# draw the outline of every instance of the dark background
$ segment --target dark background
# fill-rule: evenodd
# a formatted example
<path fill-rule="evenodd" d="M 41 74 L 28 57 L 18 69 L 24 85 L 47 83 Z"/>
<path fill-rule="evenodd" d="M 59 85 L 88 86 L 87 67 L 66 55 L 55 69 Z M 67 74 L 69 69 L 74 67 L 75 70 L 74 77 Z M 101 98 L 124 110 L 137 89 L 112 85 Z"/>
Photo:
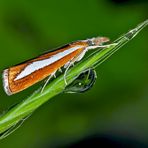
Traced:
<path fill-rule="evenodd" d="M 53 98 L 48 102 L 43 105 L 25 122 L 21 128 L 5 139 L 0 141 L 0 148 L 11 148 L 12 146 L 16 148 L 38 148 L 75 147 L 89 145 L 96 144 L 99 146 L 104 145 L 118 147 L 148 147 L 148 29 L 146 28 L 133 40 L 121 49 L 107 61 L 97 68 L 98 77 L 95 86 L 89 91 L 83 94 L 61 94 Z M 112 41 L 138 24 L 148 18 L 148 0 L 57 0 L 8 0 L 0 0 L 0 70 L 19 63 L 23 61 L 34 57 L 48 50 L 76 40 L 90 38 L 96 36 L 108 36 Z M 38 88 L 38 84 L 18 94 L 8 97 L 3 90 L 2 83 L 0 80 L 0 111 L 1 113 L 12 105 L 22 100 L 31 94 L 34 90 Z"/>

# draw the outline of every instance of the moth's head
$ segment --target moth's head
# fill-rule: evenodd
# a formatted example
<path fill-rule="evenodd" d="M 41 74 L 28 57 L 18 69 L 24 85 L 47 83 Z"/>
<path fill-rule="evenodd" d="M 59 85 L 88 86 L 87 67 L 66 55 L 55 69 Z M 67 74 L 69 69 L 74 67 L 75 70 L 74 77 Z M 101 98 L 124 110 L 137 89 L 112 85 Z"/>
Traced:
<path fill-rule="evenodd" d="M 102 45 L 102 44 L 110 41 L 110 39 L 106 37 L 98 37 L 94 38 L 88 39 L 88 42 L 89 46 L 95 46 Z"/>

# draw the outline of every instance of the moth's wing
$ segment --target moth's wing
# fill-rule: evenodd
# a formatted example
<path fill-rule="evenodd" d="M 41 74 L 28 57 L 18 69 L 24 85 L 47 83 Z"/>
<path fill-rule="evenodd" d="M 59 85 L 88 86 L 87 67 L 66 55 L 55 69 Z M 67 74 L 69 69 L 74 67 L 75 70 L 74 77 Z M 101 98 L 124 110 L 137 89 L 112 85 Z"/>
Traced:
<path fill-rule="evenodd" d="M 53 63 L 42 68 L 38 69 L 35 67 L 31 66 L 32 63 L 39 62 L 40 65 L 44 60 L 49 59 L 53 56 L 71 47 L 65 47 L 67 48 L 60 49 L 56 51 L 42 55 L 38 57 L 28 61 L 22 63 L 15 66 L 9 68 L 3 71 L 3 81 L 5 92 L 9 95 L 14 94 L 23 90 L 40 81 L 49 76 L 58 69 L 63 66 L 80 52 L 84 48 L 81 48 L 62 58 Z M 26 73 L 27 71 L 27 75 Z"/>

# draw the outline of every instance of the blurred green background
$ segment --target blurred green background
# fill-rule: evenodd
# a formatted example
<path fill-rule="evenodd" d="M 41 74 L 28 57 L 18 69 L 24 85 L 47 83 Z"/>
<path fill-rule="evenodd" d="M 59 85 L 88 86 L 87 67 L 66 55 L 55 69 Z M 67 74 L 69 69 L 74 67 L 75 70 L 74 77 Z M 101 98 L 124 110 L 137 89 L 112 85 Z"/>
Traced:
<path fill-rule="evenodd" d="M 89 91 L 83 94 L 61 94 L 53 98 L 38 109 L 17 131 L 0 142 L 0 148 L 8 148 L 12 147 L 19 148 L 42 148 L 71 147 L 75 145 L 83 144 L 88 142 L 92 143 L 96 142 L 100 145 L 112 144 L 122 145 L 143 146 L 148 147 L 148 30 L 146 27 L 139 35 L 120 50 L 108 60 L 96 69 L 98 76 L 95 86 Z M 76 40 L 89 38 L 97 36 L 108 36 L 112 41 L 124 33 L 133 28 L 148 17 L 148 0 L 73 0 L 75 1 L 67 0 L 26 0 L 22 1 L 18 0 L 0 0 L 0 7 L 0 70 L 19 63 L 23 61 L 34 57 L 48 50 Z M 2 81 L 0 81 L 0 112 L 1 114 L 12 105 L 23 100 L 25 97 L 29 95 L 40 86 L 38 84 L 16 95 L 7 96 L 3 90 Z"/>

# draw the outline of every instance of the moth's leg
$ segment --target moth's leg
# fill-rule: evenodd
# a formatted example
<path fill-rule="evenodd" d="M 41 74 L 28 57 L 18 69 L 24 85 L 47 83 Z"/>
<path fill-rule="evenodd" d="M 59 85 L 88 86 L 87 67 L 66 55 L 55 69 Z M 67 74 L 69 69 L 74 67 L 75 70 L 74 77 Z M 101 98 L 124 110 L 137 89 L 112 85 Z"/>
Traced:
<path fill-rule="evenodd" d="M 53 77 L 56 78 L 56 74 L 54 72 Z"/>
<path fill-rule="evenodd" d="M 58 71 L 62 73 L 62 69 L 61 68 L 57 69 L 60 70 Z"/>
<path fill-rule="evenodd" d="M 66 79 L 66 75 L 68 70 L 72 64 L 72 62 L 69 62 L 64 73 L 64 80 L 66 87 L 68 83 L 67 83 Z"/>
<path fill-rule="evenodd" d="M 53 76 L 56 77 L 55 75 L 56 71 L 52 73 L 48 78 L 43 86 L 41 90 L 41 94 L 42 93 L 47 84 Z"/>
<path fill-rule="evenodd" d="M 72 66 L 73 65 L 74 67 L 74 63 L 81 60 L 84 56 L 87 50 L 85 49 L 77 55 L 75 56 L 77 57 L 75 57 L 70 61 L 69 62 L 64 73 L 64 79 L 65 85 L 67 85 L 66 76 L 67 72 L 71 65 Z"/>
<path fill-rule="evenodd" d="M 84 56 L 87 51 L 87 49 L 83 50 L 76 58 L 76 62 L 80 61 Z"/>
<path fill-rule="evenodd" d="M 70 62 L 71 61 L 67 62 L 64 66 L 65 70 L 67 68 L 70 63 Z"/>

